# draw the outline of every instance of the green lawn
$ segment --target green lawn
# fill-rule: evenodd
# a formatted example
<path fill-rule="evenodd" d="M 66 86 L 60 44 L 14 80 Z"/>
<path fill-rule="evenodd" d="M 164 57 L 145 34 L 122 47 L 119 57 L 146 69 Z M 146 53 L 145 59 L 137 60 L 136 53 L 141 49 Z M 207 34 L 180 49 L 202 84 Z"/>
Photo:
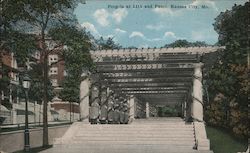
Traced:
<path fill-rule="evenodd" d="M 213 149 L 214 153 L 236 153 L 242 151 L 246 151 L 247 147 L 247 140 L 241 140 L 234 137 L 228 132 L 225 131 L 221 129 L 209 126 L 207 126 L 206 129 L 208 138 L 210 139 L 211 149 L 212 151 Z"/>

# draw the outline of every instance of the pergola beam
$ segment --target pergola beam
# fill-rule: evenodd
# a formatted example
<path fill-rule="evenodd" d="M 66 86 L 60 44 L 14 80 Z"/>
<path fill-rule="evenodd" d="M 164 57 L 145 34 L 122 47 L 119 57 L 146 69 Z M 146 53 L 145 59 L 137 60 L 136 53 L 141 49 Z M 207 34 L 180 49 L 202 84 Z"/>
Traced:
<path fill-rule="evenodd" d="M 151 83 L 145 82 L 147 83 L 141 83 L 141 82 L 137 84 L 131 83 L 124 83 L 110 84 L 110 86 L 116 88 L 114 87 L 120 88 L 118 87 L 131 88 L 129 87 L 133 88 L 131 87 L 136 88 L 151 87 L 189 87 L 193 84 L 190 82 L 176 83 L 172 82 L 166 83 L 165 82 L 159 83 Z"/>
<path fill-rule="evenodd" d="M 182 57 L 184 58 L 176 59 L 172 58 L 166 59 L 168 58 L 153 59 L 149 60 L 145 59 L 136 61 L 130 61 L 123 58 L 120 59 L 116 61 L 108 60 L 103 61 L 103 58 L 100 62 L 100 59 L 96 59 L 95 61 L 97 66 L 114 65 L 130 65 L 147 64 L 181 64 L 192 63 L 197 62 L 197 58 L 188 58 Z"/>
<path fill-rule="evenodd" d="M 97 67 L 97 72 L 100 73 L 119 73 L 136 72 L 157 72 L 161 71 L 168 72 L 174 71 L 176 72 L 189 71 L 193 71 L 193 67 L 180 67 L 164 68 L 151 68 L 149 67 L 144 69 L 142 68 L 138 69 L 140 68 L 125 69 L 127 68 L 121 69 L 106 69 L 103 67 Z"/>
<path fill-rule="evenodd" d="M 139 78 L 168 78 L 183 77 L 190 77 L 193 75 L 184 74 L 178 73 L 180 74 L 165 74 L 167 75 L 162 74 L 156 75 L 158 74 L 149 75 L 151 74 L 140 75 L 136 75 L 132 76 L 134 75 L 128 76 L 124 75 L 120 76 L 112 76 L 104 75 L 105 78 L 110 79 L 124 79 Z"/>
<path fill-rule="evenodd" d="M 183 90 L 184 91 L 122 91 L 122 93 L 131 94 L 187 94 L 187 91 Z"/>
<path fill-rule="evenodd" d="M 125 91 L 174 91 L 185 90 L 189 90 L 189 88 L 181 87 L 177 88 L 179 87 L 175 88 L 176 87 L 156 87 L 154 88 L 119 88 L 120 90 Z"/>
<path fill-rule="evenodd" d="M 100 57 L 101 56 L 123 56 L 130 55 L 139 56 L 147 54 L 153 54 L 155 55 L 164 53 L 169 54 L 201 54 L 213 52 L 217 51 L 219 49 L 223 49 L 226 47 L 211 46 L 207 46 L 209 47 L 184 47 L 178 48 L 180 47 L 172 48 L 150 48 L 132 49 L 124 49 L 104 50 L 90 51 L 91 55 Z"/>
<path fill-rule="evenodd" d="M 155 82 L 162 83 L 166 82 L 164 83 L 171 82 L 188 82 L 192 81 L 192 77 L 182 78 L 184 77 L 178 77 L 174 78 L 152 78 L 154 79 L 150 78 L 146 78 L 130 79 L 105 79 L 110 83 L 120 83 L 124 82 L 128 83 L 132 83 L 145 82 L 143 83 L 147 82 L 150 83 Z"/>

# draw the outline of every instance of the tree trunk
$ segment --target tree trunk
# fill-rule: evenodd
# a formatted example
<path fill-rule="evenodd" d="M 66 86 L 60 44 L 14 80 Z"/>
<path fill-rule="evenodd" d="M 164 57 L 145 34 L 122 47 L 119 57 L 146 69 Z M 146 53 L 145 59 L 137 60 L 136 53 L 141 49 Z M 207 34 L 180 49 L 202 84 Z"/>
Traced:
<path fill-rule="evenodd" d="M 42 32 L 42 38 L 41 40 L 42 42 L 43 62 L 44 63 L 43 66 L 44 84 L 44 98 L 43 115 L 43 146 L 47 146 L 49 145 L 48 138 L 48 119 L 47 112 L 48 96 L 48 83 L 47 85 L 48 81 L 48 56 L 45 44 L 45 38 L 44 29 Z"/>

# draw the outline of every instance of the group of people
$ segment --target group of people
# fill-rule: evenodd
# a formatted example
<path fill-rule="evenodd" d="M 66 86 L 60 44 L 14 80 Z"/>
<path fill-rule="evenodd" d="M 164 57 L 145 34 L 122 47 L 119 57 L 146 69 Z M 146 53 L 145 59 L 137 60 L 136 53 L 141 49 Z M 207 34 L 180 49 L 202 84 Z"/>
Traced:
<path fill-rule="evenodd" d="M 99 89 L 98 86 L 94 86 L 91 91 L 90 106 L 90 112 L 89 119 L 91 124 L 99 124 L 97 123 L 104 124 L 127 124 L 129 121 L 129 116 L 128 103 L 126 99 L 115 94 L 116 93 L 111 92 L 107 95 L 107 89 L 105 88 L 101 88 L 101 93 L 99 93 Z"/>

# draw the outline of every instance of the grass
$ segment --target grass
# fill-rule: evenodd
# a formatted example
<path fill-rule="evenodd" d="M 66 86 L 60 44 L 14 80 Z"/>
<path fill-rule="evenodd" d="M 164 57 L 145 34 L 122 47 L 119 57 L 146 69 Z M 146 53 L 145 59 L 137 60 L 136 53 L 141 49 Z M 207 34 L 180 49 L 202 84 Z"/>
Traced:
<path fill-rule="evenodd" d="M 32 148 L 27 152 L 25 152 L 24 150 L 13 152 L 16 153 L 38 153 L 42 151 L 47 149 L 52 148 L 52 145 L 48 145 L 50 146 L 42 147 Z"/>
<path fill-rule="evenodd" d="M 208 138 L 210 139 L 211 150 L 215 151 L 213 152 L 216 153 L 234 153 L 246 151 L 248 143 L 247 144 L 247 139 L 241 139 L 234 137 L 231 133 L 220 128 L 210 127 L 212 126 L 207 126 L 206 129 Z"/>

